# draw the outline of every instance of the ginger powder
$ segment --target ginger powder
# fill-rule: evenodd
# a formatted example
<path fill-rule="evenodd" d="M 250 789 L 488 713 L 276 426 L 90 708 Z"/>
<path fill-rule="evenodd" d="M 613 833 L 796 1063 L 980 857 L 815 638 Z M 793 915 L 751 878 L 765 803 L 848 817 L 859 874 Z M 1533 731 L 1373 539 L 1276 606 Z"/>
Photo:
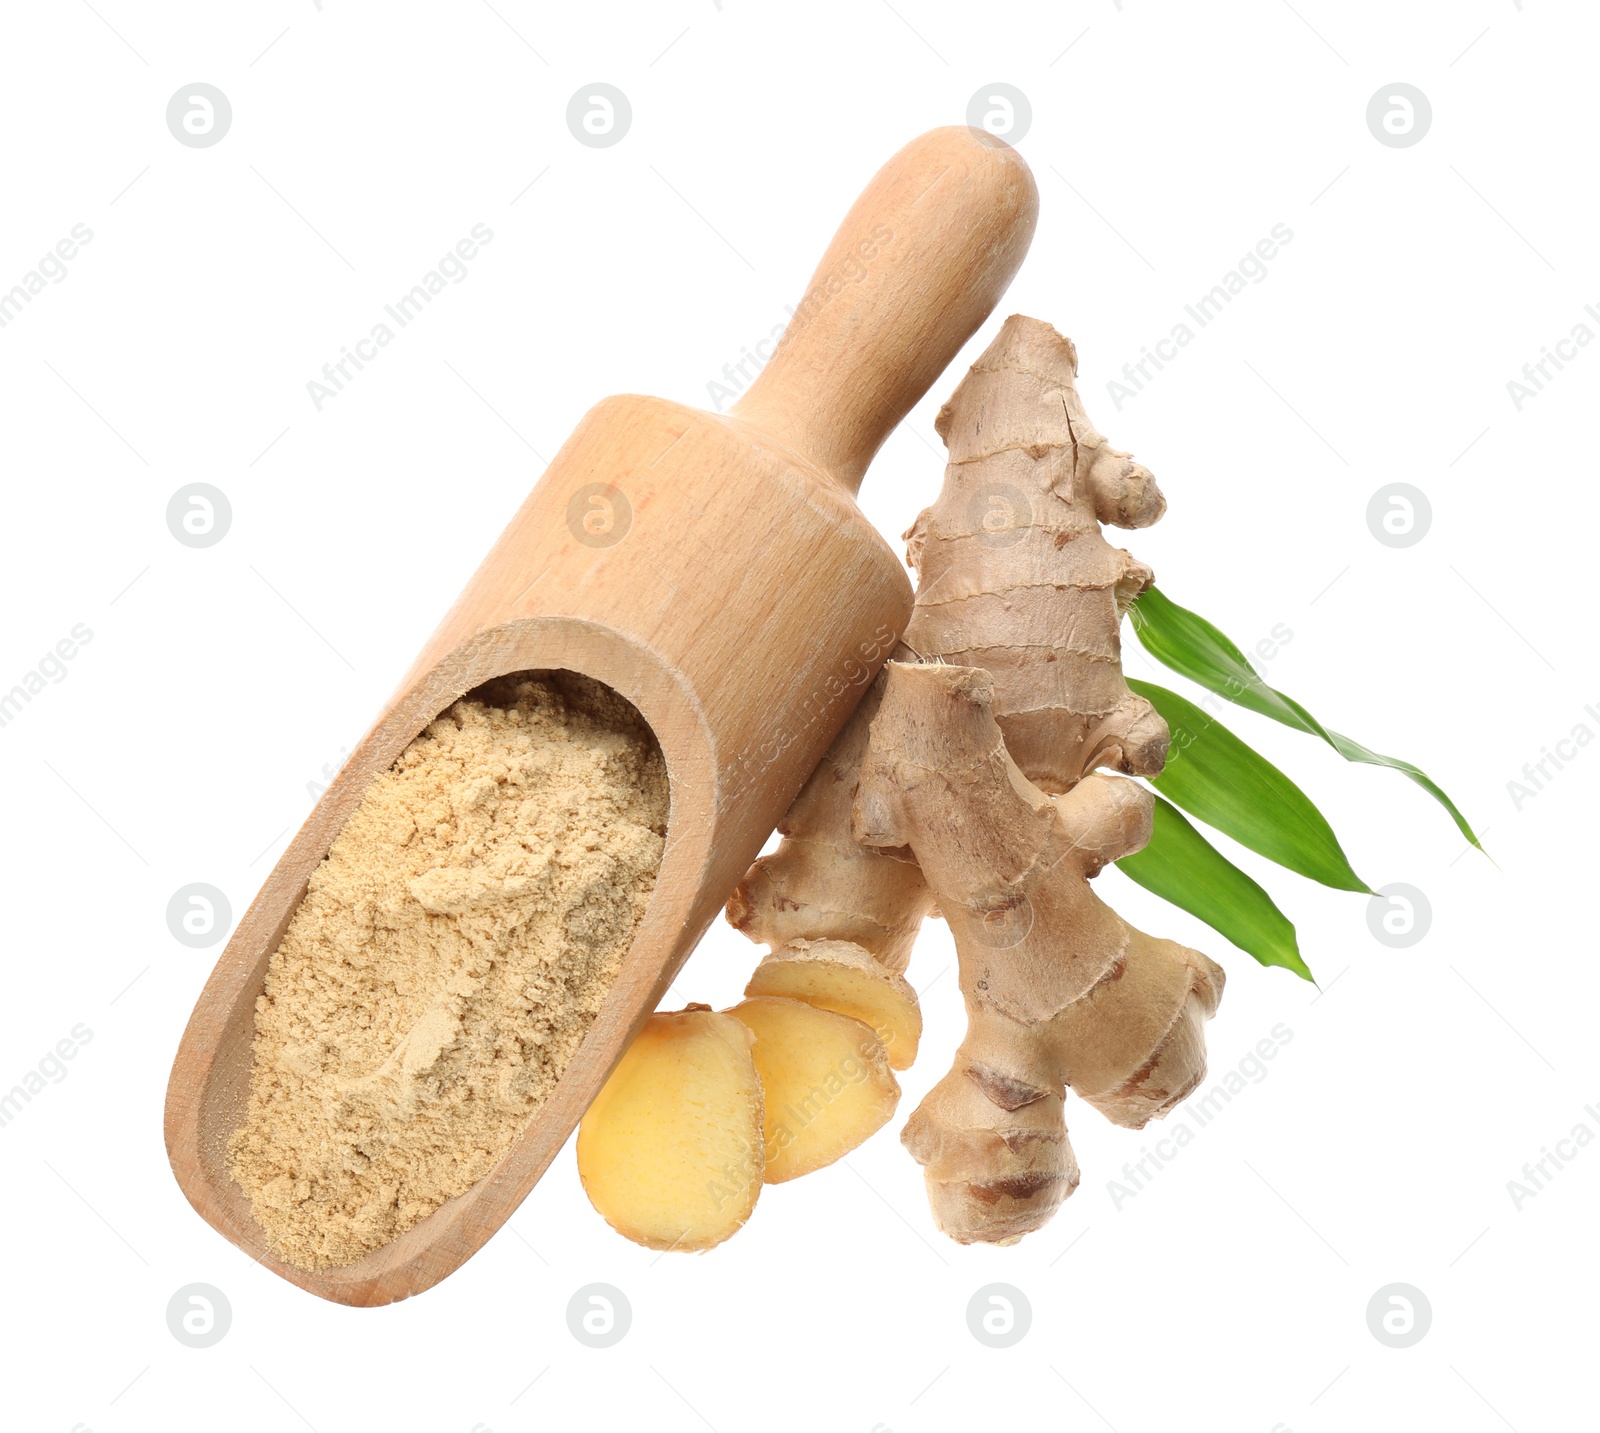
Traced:
<path fill-rule="evenodd" d="M 549 1097 L 606 998 L 651 894 L 664 845 L 668 808 L 667 778 L 659 747 L 637 712 L 608 688 L 572 673 L 521 674 L 501 679 L 457 702 L 412 742 L 390 770 L 377 777 L 318 869 L 270 964 L 257 1006 L 248 1112 L 230 1142 L 232 1170 L 279 1256 L 304 1269 L 347 1264 L 392 1240 L 490 1171 Z"/>

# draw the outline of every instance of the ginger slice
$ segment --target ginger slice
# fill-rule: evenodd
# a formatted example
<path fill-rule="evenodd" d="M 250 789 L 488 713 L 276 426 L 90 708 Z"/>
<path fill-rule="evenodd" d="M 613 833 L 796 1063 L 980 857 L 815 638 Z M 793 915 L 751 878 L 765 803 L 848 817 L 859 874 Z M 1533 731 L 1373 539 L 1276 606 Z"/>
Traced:
<path fill-rule="evenodd" d="M 871 1027 L 885 1046 L 891 1068 L 902 1071 L 914 1063 L 923 1020 L 915 992 L 905 978 L 882 967 L 867 950 L 852 942 L 833 940 L 794 940 L 762 959 L 747 985 L 745 996 L 777 996 L 799 1000 L 818 1008 L 853 1017 Z"/>
<path fill-rule="evenodd" d="M 577 1158 L 580 1177 L 591 1203 L 613 1228 L 632 1241 L 654 1249 L 705 1250 L 720 1244 L 745 1224 L 755 1205 L 764 1179 L 763 1094 L 751 1050 L 756 1038 L 746 1023 L 703 1006 L 691 1006 L 680 1012 L 654 1014 L 645 1024 L 586 1113 L 578 1131 Z"/>
<path fill-rule="evenodd" d="M 829 1165 L 866 1140 L 892 1117 L 901 1094 L 883 1045 L 870 1026 L 854 1018 L 791 999 L 757 995 L 727 1012 L 754 1032 L 753 1056 L 764 1094 L 765 1179 L 769 1183 L 781 1183 Z"/>

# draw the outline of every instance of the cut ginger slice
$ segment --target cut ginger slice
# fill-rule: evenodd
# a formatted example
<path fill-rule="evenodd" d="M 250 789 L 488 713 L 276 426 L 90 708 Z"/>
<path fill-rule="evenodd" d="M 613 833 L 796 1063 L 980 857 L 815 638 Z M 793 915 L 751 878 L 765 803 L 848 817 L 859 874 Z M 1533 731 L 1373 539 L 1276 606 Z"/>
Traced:
<path fill-rule="evenodd" d="M 721 1243 L 743 1226 L 754 1208 L 764 1178 L 763 1097 L 752 1052 L 754 1037 L 748 1024 L 703 1006 L 689 1006 L 685 1011 L 653 1014 L 628 1049 L 581 1121 L 577 1141 L 578 1172 L 591 1203 L 613 1228 L 632 1241 L 655 1249 L 706 1250 Z"/>
<path fill-rule="evenodd" d="M 901 1094 L 883 1045 L 870 1026 L 854 1018 L 791 999 L 757 995 L 727 1012 L 755 1033 L 753 1056 L 764 1094 L 765 1181 L 782 1183 L 827 1166 L 860 1144 L 892 1118 Z"/>
<path fill-rule="evenodd" d="M 759 963 L 745 990 L 745 995 L 786 997 L 862 1021 L 875 1031 L 886 1050 L 892 1069 L 909 1069 L 915 1059 L 923 1021 L 915 992 L 904 977 L 886 970 L 865 948 L 850 941 L 830 940 L 795 940 L 779 947 Z"/>

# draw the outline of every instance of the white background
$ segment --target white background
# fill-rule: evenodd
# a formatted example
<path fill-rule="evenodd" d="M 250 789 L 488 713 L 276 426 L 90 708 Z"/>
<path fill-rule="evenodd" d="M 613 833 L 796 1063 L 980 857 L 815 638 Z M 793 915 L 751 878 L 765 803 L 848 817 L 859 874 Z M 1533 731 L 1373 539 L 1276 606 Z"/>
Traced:
<path fill-rule="evenodd" d="M 272 3 L 238 7 L 68 0 L 6 9 L 3 289 L 81 222 L 95 237 L 0 336 L 6 518 L 0 687 L 9 688 L 79 622 L 94 638 L 0 735 L 10 989 L 0 1009 L 0 1088 L 82 1021 L 94 1038 L 0 1134 L 7 1251 L 0 1420 L 27 1430 L 652 1428 L 904 1430 L 1029 1425 L 1091 1430 L 1549 1429 L 1591 1425 L 1598 1148 L 1586 1147 L 1518 1210 L 1506 1186 L 1600 1101 L 1591 832 L 1600 750 L 1590 745 L 1518 810 L 1506 784 L 1580 723 L 1600 733 L 1590 602 L 1597 351 L 1582 354 L 1518 412 L 1505 385 L 1596 302 L 1592 7 L 1546 0 L 1414 4 L 1067 0 L 1042 6 L 668 0 L 654 5 Z M 706 1257 L 656 1256 L 616 1237 L 587 1206 L 566 1151 L 498 1238 L 425 1297 L 369 1312 L 322 1303 L 256 1267 L 192 1213 L 168 1172 L 159 1122 L 169 1060 L 215 954 L 175 942 L 163 914 L 177 887 L 209 881 L 241 912 L 312 802 L 306 786 L 354 742 L 525 491 L 590 403 L 626 390 L 708 405 L 706 383 L 784 316 L 849 202 L 883 159 L 999 81 L 1026 93 L 1043 214 L 1030 259 L 1001 308 L 1049 319 L 1078 342 L 1090 415 L 1158 474 L 1171 506 L 1160 528 L 1125 539 L 1171 593 L 1249 646 L 1280 622 L 1293 631 L 1267 676 L 1341 731 L 1427 766 L 1484 832 L 1492 864 L 1412 785 L 1242 712 L 1230 724 L 1303 782 L 1370 883 L 1418 886 L 1434 911 L 1425 940 L 1392 950 L 1369 934 L 1364 898 L 1324 891 L 1229 847 L 1293 917 L 1324 993 L 1253 961 L 1110 871 L 1101 888 L 1133 921 L 1220 957 L 1230 982 L 1208 1040 L 1220 1076 L 1281 1021 L 1294 1033 L 1266 1073 L 1120 1209 L 1107 1185 L 1151 1140 L 1068 1103 L 1084 1184 L 1049 1227 L 1013 1249 L 961 1249 L 936 1234 L 895 1122 L 841 1165 L 766 1193 L 746 1231 Z M 1105 384 L 1279 222 L 1295 234 L 1268 273 L 1120 412 Z M 894 540 L 937 489 L 942 466 L 931 418 L 997 318 L 886 446 L 862 491 L 867 513 Z M 455 285 L 319 413 L 305 386 L 478 222 L 495 235 Z M 929 1029 L 901 1114 L 937 1079 L 962 1029 L 949 940 L 931 924 L 913 959 Z M 681 977 L 674 1000 L 734 1001 L 758 952 L 719 924 Z M 630 96 L 633 128 L 614 148 L 580 146 L 564 124 L 569 96 L 598 80 Z M 224 542 L 193 551 L 167 532 L 168 497 L 195 480 L 222 488 L 234 514 Z M 215 148 L 181 146 L 163 121 L 169 96 L 198 80 L 228 94 L 234 122 Z M 634 1324 L 613 1349 L 586 1349 L 567 1332 L 567 1299 L 593 1281 L 625 1291 Z M 1385 148 L 1366 128 L 1368 98 L 1398 80 L 1428 94 L 1433 128 L 1414 148 Z M 994 1280 L 1025 1292 L 1033 1326 L 1013 1349 L 984 1348 L 967 1331 L 967 1300 Z M 1395 551 L 1368 532 L 1367 501 L 1393 480 L 1422 488 L 1434 513 L 1424 541 Z M 1367 1331 L 1368 1298 L 1396 1280 L 1421 1288 L 1434 1312 L 1426 1339 L 1395 1351 Z M 225 1291 L 233 1325 L 212 1349 L 185 1348 L 167 1330 L 168 1298 L 193 1281 Z"/>

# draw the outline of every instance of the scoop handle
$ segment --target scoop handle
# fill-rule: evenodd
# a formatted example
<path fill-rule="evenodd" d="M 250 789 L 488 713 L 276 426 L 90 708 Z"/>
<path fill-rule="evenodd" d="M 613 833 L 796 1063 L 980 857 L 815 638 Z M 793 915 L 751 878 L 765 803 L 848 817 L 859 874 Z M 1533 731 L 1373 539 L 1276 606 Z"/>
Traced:
<path fill-rule="evenodd" d="M 766 365 L 732 411 L 738 417 L 764 429 L 827 469 L 853 493 L 880 445 L 993 310 L 1026 254 L 1037 220 L 1038 196 L 1031 172 L 1017 151 L 982 130 L 957 125 L 930 131 L 905 146 L 879 170 L 846 216 Z"/>

